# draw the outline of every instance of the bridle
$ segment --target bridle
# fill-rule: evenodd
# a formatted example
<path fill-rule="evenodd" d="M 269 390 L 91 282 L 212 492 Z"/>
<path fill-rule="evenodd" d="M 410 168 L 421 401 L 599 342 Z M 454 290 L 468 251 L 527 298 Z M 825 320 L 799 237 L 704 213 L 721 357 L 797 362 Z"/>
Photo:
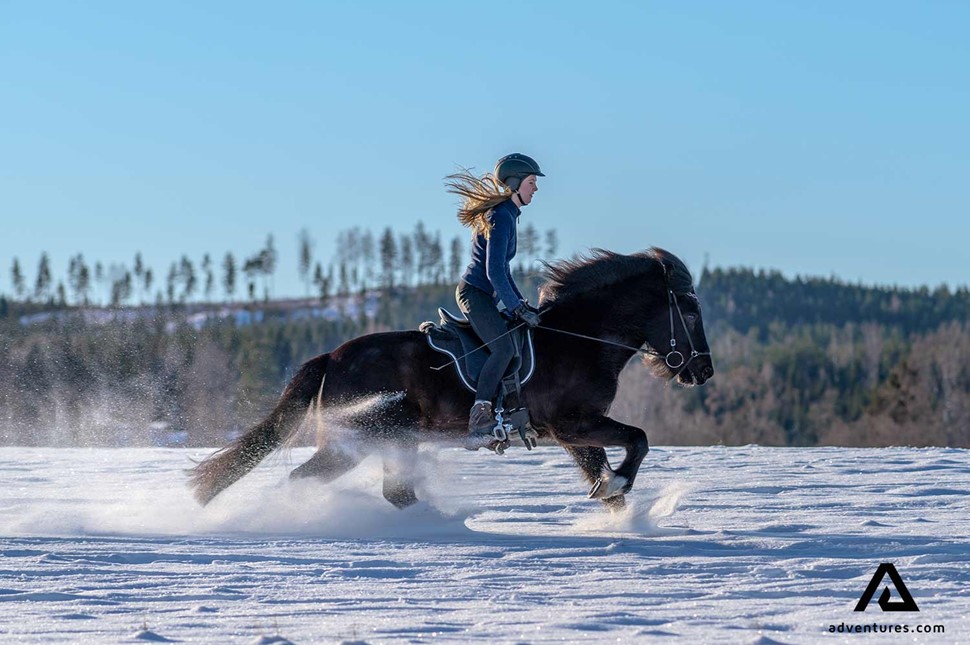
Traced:
<path fill-rule="evenodd" d="M 700 356 L 710 356 L 712 352 L 698 352 L 693 344 L 692 335 L 687 325 L 674 293 L 668 282 L 667 289 L 670 326 L 670 350 L 664 358 L 665 363 L 670 369 L 677 370 L 672 378 L 679 376 L 692 360 Z M 684 355 L 677 348 L 677 343 L 675 335 L 675 327 L 673 314 L 675 309 L 683 327 L 690 347 L 690 356 L 685 360 Z"/>
<path fill-rule="evenodd" d="M 665 272 L 666 289 L 668 294 L 668 303 L 670 327 L 670 350 L 664 357 L 664 361 L 668 368 L 676 370 L 670 380 L 676 379 L 685 370 L 692 360 L 700 356 L 711 356 L 711 352 L 698 352 L 694 345 L 690 329 L 687 325 L 673 289 L 669 286 L 669 278 Z M 540 324 L 537 328 L 543 329 L 619 347 L 652 357 L 660 356 L 661 354 L 655 350 L 647 350 L 591 336 L 545 326 Z M 690 347 L 690 355 L 687 359 L 677 348 L 675 333 L 674 313 L 675 309 L 682 325 Z M 518 326 L 525 324 L 521 322 Z"/>

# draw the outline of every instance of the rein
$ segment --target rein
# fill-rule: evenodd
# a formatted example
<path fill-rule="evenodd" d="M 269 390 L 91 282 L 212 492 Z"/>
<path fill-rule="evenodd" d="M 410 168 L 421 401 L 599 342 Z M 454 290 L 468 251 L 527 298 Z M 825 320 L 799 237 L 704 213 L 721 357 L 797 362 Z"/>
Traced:
<path fill-rule="evenodd" d="M 639 353 L 652 356 L 658 355 L 658 353 L 611 341 L 587 335 L 545 326 L 540 324 L 537 328 L 555 332 L 571 336 L 594 341 L 601 343 L 615 346 Z"/>
<path fill-rule="evenodd" d="M 439 371 L 452 364 L 458 365 L 458 361 L 459 361 L 476 352 L 488 346 L 501 338 L 510 334 L 525 324 L 524 322 L 521 322 L 504 333 L 498 336 L 491 341 L 485 342 L 481 345 L 450 361 L 438 367 L 431 367 L 432 370 Z"/>
<path fill-rule="evenodd" d="M 668 289 L 668 301 L 670 325 L 670 351 L 664 357 L 665 364 L 672 370 L 677 370 L 671 378 L 676 378 L 694 358 L 701 356 L 710 356 L 712 352 L 699 352 L 695 349 L 689 329 L 672 290 Z M 622 348 L 648 356 L 660 356 L 661 354 L 654 350 L 647 350 L 600 338 L 541 325 L 537 325 L 538 328 Z M 690 356 L 686 360 L 683 354 L 677 348 L 677 342 L 675 336 L 675 327 L 673 314 L 675 309 L 683 327 L 690 346 Z"/>
<path fill-rule="evenodd" d="M 712 352 L 699 352 L 695 349 L 689 327 L 687 325 L 674 293 L 668 284 L 667 290 L 670 327 L 670 350 L 664 357 L 665 364 L 672 370 L 677 370 L 671 378 L 674 379 L 684 371 L 692 360 L 700 356 L 710 356 Z M 613 341 L 551 327 L 539 324 L 536 328 L 571 336 L 621 348 L 651 357 L 660 356 L 660 353 L 654 350 L 646 350 Z M 683 354 L 677 348 L 675 333 L 674 312 L 675 308 L 685 332 L 690 348 L 690 357 L 685 359 Z M 504 334 L 468 352 L 456 360 L 460 360 L 523 326 L 525 322 L 520 322 Z M 453 360 L 444 365 L 430 368 L 437 371 L 457 361 Z M 548 310 L 538 312 L 540 316 Z"/>
<path fill-rule="evenodd" d="M 665 364 L 672 370 L 677 370 L 671 378 L 675 379 L 686 369 L 690 362 L 699 356 L 710 356 L 712 352 L 699 352 L 694 346 L 694 341 L 674 291 L 670 286 L 670 275 L 667 271 L 667 266 L 661 263 L 664 273 L 664 280 L 667 290 L 667 309 L 670 314 L 670 351 L 663 355 Z M 537 324 L 536 329 L 543 329 L 550 331 L 628 350 L 637 354 L 654 357 L 661 356 L 661 353 L 653 349 L 648 350 L 605 339 Z M 675 334 L 674 319 L 674 309 L 687 337 L 687 343 L 690 347 L 690 357 L 685 359 L 683 354 L 677 348 L 677 338 Z M 450 361 L 439 367 L 432 367 L 433 370 L 440 370 L 487 346 L 523 326 L 526 322 L 520 322 L 503 334 Z M 553 307 L 551 305 L 538 312 L 541 317 Z"/>
<path fill-rule="evenodd" d="M 690 330 L 687 325 L 678 302 L 669 282 L 666 266 L 662 265 L 664 269 L 664 274 L 668 298 L 668 304 L 670 327 L 670 350 L 664 357 L 665 364 L 672 370 L 677 370 L 671 378 L 675 379 L 685 370 L 691 361 L 700 356 L 710 356 L 712 352 L 698 352 L 695 348 Z M 622 348 L 641 354 L 649 356 L 660 356 L 660 352 L 645 350 L 620 343 L 586 335 L 545 326 L 537 324 L 539 328 Z M 674 310 L 676 310 L 690 347 L 690 355 L 687 359 L 677 348 L 675 333 Z"/>

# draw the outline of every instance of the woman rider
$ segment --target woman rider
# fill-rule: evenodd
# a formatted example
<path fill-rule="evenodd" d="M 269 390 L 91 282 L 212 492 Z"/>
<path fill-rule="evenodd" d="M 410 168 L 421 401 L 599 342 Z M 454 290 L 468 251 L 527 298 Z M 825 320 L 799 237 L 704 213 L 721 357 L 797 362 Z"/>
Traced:
<path fill-rule="evenodd" d="M 507 319 L 518 320 L 534 328 L 539 322 L 538 313 L 523 297 L 512 279 L 510 262 L 516 253 L 517 242 L 516 225 L 523 206 L 530 204 L 537 189 L 537 177 L 544 176 L 535 160 L 523 154 L 513 153 L 500 159 L 492 173 L 479 178 L 467 171 L 449 176 L 446 184 L 451 192 L 464 198 L 458 213 L 459 222 L 473 230 L 472 258 L 456 289 L 456 299 L 459 307 L 483 342 L 488 344 L 490 353 L 479 375 L 475 400 L 469 415 L 469 439 L 465 446 L 473 450 L 494 444 L 489 441 L 494 425 L 493 402 L 497 397 L 502 379 L 515 353 Z"/>

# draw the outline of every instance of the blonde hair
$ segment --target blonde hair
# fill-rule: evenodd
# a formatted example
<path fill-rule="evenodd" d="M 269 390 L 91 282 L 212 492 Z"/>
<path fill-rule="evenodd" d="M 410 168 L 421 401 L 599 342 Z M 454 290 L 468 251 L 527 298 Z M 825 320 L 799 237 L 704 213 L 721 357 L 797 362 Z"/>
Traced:
<path fill-rule="evenodd" d="M 512 197 L 513 192 L 496 178 L 491 172 L 476 178 L 467 168 L 460 172 L 447 176 L 445 183 L 449 192 L 458 195 L 463 199 L 458 211 L 458 218 L 463 226 L 470 227 L 475 235 L 482 234 L 488 239 L 492 226 L 488 216 L 494 207 Z"/>

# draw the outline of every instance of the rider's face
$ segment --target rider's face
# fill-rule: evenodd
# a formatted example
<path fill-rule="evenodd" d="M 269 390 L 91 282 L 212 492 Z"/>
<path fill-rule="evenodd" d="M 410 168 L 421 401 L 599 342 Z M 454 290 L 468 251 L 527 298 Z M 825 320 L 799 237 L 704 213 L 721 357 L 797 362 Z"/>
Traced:
<path fill-rule="evenodd" d="M 535 175 L 530 175 L 521 182 L 518 192 L 519 197 L 523 205 L 528 205 L 532 200 L 533 196 L 537 191 L 537 179 Z"/>

